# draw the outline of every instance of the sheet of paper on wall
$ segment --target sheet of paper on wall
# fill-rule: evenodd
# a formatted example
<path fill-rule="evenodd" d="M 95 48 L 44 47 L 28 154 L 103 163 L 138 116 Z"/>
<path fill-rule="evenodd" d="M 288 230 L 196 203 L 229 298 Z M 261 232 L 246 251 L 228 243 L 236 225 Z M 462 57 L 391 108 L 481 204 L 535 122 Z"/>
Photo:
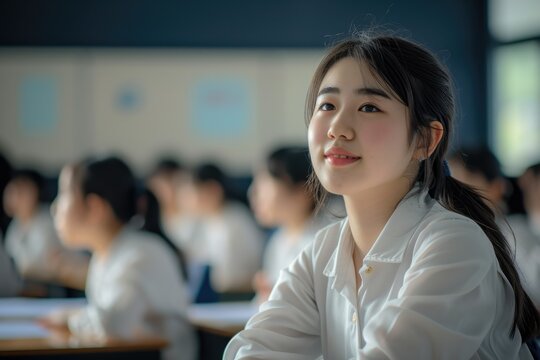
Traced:
<path fill-rule="evenodd" d="M 22 78 L 19 87 L 19 121 L 20 127 L 24 134 L 33 135 L 51 134 L 55 130 L 59 120 L 59 83 L 56 77 L 48 75 L 35 75 Z"/>
<path fill-rule="evenodd" d="M 123 85 L 118 91 L 116 97 L 116 104 L 119 109 L 126 111 L 133 111 L 139 109 L 142 105 L 143 100 L 142 91 L 138 87 L 130 85 Z"/>
<path fill-rule="evenodd" d="M 202 79 L 197 82 L 192 92 L 191 126 L 193 133 L 200 137 L 221 138 L 237 138 L 242 137 L 248 133 L 250 125 L 253 123 L 254 109 L 252 85 L 247 80 L 243 79 L 215 78 L 217 79 Z"/>

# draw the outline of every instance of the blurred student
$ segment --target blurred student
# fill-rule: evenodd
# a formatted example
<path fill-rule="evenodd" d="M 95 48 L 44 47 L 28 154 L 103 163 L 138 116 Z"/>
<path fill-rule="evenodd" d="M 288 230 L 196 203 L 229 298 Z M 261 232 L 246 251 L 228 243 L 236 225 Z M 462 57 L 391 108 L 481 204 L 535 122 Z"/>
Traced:
<path fill-rule="evenodd" d="M 510 247 L 515 254 L 515 262 L 521 274 L 522 284 L 527 293 L 538 309 L 540 309 L 540 239 L 533 232 L 524 216 L 516 215 L 507 216 L 505 199 L 508 183 L 503 174 L 498 159 L 487 147 L 469 147 L 460 149 L 454 153 L 450 159 L 453 177 L 472 187 L 482 195 L 487 205 L 491 207 L 495 214 L 495 218 Z M 524 175 L 526 180 L 522 177 L 520 182 L 524 195 L 525 207 L 534 209 L 534 194 L 530 191 L 528 177 Z"/>
<path fill-rule="evenodd" d="M 528 167 L 519 179 L 518 183 L 523 194 L 524 204 L 526 211 L 526 216 L 512 216 L 509 220 L 516 236 L 516 261 L 521 271 L 524 282 L 524 286 L 539 312 L 540 312 L 540 163 Z"/>
<path fill-rule="evenodd" d="M 210 278 L 213 289 L 220 293 L 235 293 L 248 292 L 252 290 L 251 282 L 260 265 L 263 241 L 262 235 L 249 211 L 244 205 L 231 200 L 228 193 L 225 174 L 219 167 L 213 164 L 202 164 L 194 169 L 192 173 L 189 201 L 190 207 L 195 215 L 200 219 L 200 228 L 188 255 L 190 261 L 209 264 L 211 268 Z"/>
<path fill-rule="evenodd" d="M 66 330 L 79 337 L 134 339 L 151 336 L 164 337 L 170 345 L 163 354 L 166 359 L 195 359 L 196 348 L 194 333 L 187 319 L 188 297 L 178 267 L 177 259 L 161 240 L 154 235 L 131 228 L 128 223 L 136 213 L 136 188 L 134 176 L 126 164 L 118 158 L 110 157 L 66 166 L 61 173 L 59 183 L 59 193 L 53 208 L 56 226 L 63 241 L 70 246 L 90 249 L 93 253 L 88 276 L 86 291 L 89 305 L 83 309 L 52 314 L 43 321 L 44 326 Z"/>
<path fill-rule="evenodd" d="M 148 189 L 155 195 L 159 203 L 160 219 L 162 229 L 169 239 L 171 239 L 177 247 L 183 250 L 188 247 L 196 229 L 196 223 L 193 218 L 186 212 L 185 200 L 183 197 L 183 191 L 187 185 L 188 175 L 188 170 L 180 163 L 174 159 L 170 158 L 162 158 L 155 166 L 148 177 L 147 182 Z"/>
<path fill-rule="evenodd" d="M 313 240 L 316 232 L 320 228 L 318 220 L 314 220 L 315 200 L 307 187 L 311 170 L 308 149 L 303 147 L 284 147 L 275 150 L 268 156 L 264 165 L 256 174 L 249 194 L 250 204 L 258 222 L 265 227 L 272 228 L 277 228 L 270 238 L 264 253 L 262 270 L 257 273 L 253 282 L 257 295 L 257 300 L 261 302 L 266 301 L 271 290 L 278 278 L 281 270 L 287 267 L 307 244 Z"/>
<path fill-rule="evenodd" d="M 43 202 L 43 191 L 44 179 L 37 171 L 29 169 L 15 171 L 4 192 L 4 207 L 13 220 L 7 229 L 5 246 L 8 253 L 13 259 L 22 277 L 31 281 L 35 280 L 49 282 L 75 289 L 84 289 L 88 266 L 88 257 L 84 254 L 66 249 L 60 242 L 51 216 L 49 207 Z"/>
<path fill-rule="evenodd" d="M 23 169 L 14 172 L 13 176 L 5 188 L 3 200 L 6 213 L 13 218 L 7 230 L 5 241 L 6 251 L 14 260 L 19 272 L 23 277 L 37 279 L 50 280 L 55 277 L 55 264 L 51 261 L 58 252 L 62 252 L 62 246 L 58 238 L 48 207 L 42 203 L 43 178 L 37 171 L 29 169 Z"/>
<path fill-rule="evenodd" d="M 490 206 L 495 213 L 497 221 L 500 227 L 504 229 L 504 216 L 507 212 L 505 198 L 508 188 L 508 182 L 502 172 L 499 161 L 489 148 L 483 146 L 479 147 L 463 147 L 455 151 L 449 158 L 449 164 L 451 168 L 453 177 L 462 182 L 472 187 L 482 195 L 487 205 Z"/>

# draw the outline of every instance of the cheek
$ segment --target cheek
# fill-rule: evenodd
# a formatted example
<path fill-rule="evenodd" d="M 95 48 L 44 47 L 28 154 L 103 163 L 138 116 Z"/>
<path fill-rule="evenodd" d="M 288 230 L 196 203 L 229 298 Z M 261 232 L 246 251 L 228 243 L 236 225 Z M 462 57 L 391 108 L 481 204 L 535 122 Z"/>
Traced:
<path fill-rule="evenodd" d="M 308 132 L 308 141 L 310 149 L 319 145 L 323 144 L 327 139 L 328 127 L 326 123 L 322 119 L 314 117 L 309 123 Z"/>

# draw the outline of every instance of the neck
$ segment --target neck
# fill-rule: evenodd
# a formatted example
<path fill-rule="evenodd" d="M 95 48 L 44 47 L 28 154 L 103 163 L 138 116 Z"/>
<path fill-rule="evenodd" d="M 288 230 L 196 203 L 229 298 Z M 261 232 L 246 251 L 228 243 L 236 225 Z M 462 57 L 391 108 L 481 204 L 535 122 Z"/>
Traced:
<path fill-rule="evenodd" d="M 121 231 L 124 226 L 123 224 L 116 222 L 114 224 L 110 224 L 94 235 L 96 237 L 90 241 L 92 241 L 92 248 L 94 255 L 101 259 L 105 258 L 118 235 Z"/>
<path fill-rule="evenodd" d="M 32 210 L 24 213 L 21 213 L 17 218 L 20 223 L 24 225 L 26 225 L 30 223 L 34 217 L 38 210 L 38 207 L 37 207 Z"/>
<path fill-rule="evenodd" d="M 411 182 L 405 178 L 401 178 L 396 181 L 373 188 L 368 189 L 360 193 L 344 196 L 345 205 L 347 212 L 351 233 L 358 249 L 362 255 L 367 254 L 371 248 L 387 222 L 401 200 L 411 188 Z"/>

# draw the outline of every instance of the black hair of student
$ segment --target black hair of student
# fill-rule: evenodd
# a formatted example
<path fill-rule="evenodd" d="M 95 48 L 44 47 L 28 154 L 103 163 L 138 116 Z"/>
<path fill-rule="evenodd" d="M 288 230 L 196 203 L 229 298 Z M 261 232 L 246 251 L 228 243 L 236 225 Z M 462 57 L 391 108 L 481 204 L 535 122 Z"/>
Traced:
<path fill-rule="evenodd" d="M 13 171 L 11 177 L 11 181 L 21 180 L 29 182 L 34 186 L 37 192 L 37 199 L 39 203 L 45 201 L 44 196 L 44 192 L 45 180 L 41 173 L 34 169 L 26 168 L 18 169 Z"/>
<path fill-rule="evenodd" d="M 150 176 L 152 176 L 160 174 L 171 175 L 177 172 L 185 170 L 186 168 L 182 163 L 173 157 L 164 157 L 159 159 L 150 173 Z"/>
<path fill-rule="evenodd" d="M 188 274 L 184 253 L 175 245 L 165 233 L 162 229 L 159 203 L 155 195 L 149 189 L 145 188 L 139 196 L 138 199 L 138 209 L 143 221 L 140 230 L 148 232 L 157 235 L 174 254 L 177 259 L 179 270 L 184 280 L 187 280 Z"/>
<path fill-rule="evenodd" d="M 223 190 L 225 199 L 230 199 L 232 195 L 228 185 L 228 180 L 227 176 L 224 172 L 219 166 L 214 163 L 207 162 L 199 165 L 192 169 L 192 178 L 195 184 L 202 184 L 210 182 L 214 182 L 218 184 Z"/>
<path fill-rule="evenodd" d="M 128 223 L 136 213 L 136 180 L 132 172 L 126 163 L 118 157 L 107 157 L 99 159 L 82 161 L 74 166 L 74 176 L 80 185 L 80 188 L 84 197 L 90 194 L 94 194 L 100 197 L 110 205 L 115 215 L 120 222 L 124 224 Z"/>
<path fill-rule="evenodd" d="M 471 146 L 467 147 L 462 147 L 453 152 L 448 158 L 450 160 L 454 160 L 461 163 L 469 172 L 482 175 L 489 183 L 504 177 L 502 172 L 500 163 L 492 151 L 486 146 L 480 146 L 474 147 Z"/>
<path fill-rule="evenodd" d="M 271 176 L 278 180 L 284 181 L 290 185 L 304 185 L 309 179 L 312 169 L 308 148 L 299 146 L 289 146 L 287 147 L 281 147 L 276 149 L 270 153 L 266 160 L 266 167 Z"/>
<path fill-rule="evenodd" d="M 371 72 L 381 85 L 408 108 L 409 128 L 409 140 L 411 145 L 416 138 L 419 144 L 426 144 L 426 156 L 427 146 L 430 142 L 430 125 L 432 121 L 440 121 L 444 130 L 442 138 L 434 152 L 421 163 L 416 180 L 424 190 L 428 190 L 430 195 L 449 210 L 470 218 L 478 224 L 490 240 L 501 268 L 512 287 L 515 297 L 514 324 L 509 336 L 514 337 L 516 328 L 520 331 L 523 341 L 528 340 L 539 334 L 540 324 L 540 317 L 529 297 L 523 289 L 513 261 L 508 243 L 495 222 L 494 214 L 477 193 L 469 187 L 453 178 L 445 175 L 444 161 L 453 129 L 453 122 L 455 115 L 455 107 L 452 82 L 448 71 L 426 48 L 398 36 L 373 35 L 368 32 L 356 33 L 351 39 L 340 42 L 332 47 L 317 68 L 308 91 L 306 102 L 306 121 L 309 123 L 315 109 L 317 94 L 323 79 L 329 69 L 341 59 L 350 57 L 368 65 Z M 312 175 L 312 188 L 322 188 L 316 177 Z"/>

